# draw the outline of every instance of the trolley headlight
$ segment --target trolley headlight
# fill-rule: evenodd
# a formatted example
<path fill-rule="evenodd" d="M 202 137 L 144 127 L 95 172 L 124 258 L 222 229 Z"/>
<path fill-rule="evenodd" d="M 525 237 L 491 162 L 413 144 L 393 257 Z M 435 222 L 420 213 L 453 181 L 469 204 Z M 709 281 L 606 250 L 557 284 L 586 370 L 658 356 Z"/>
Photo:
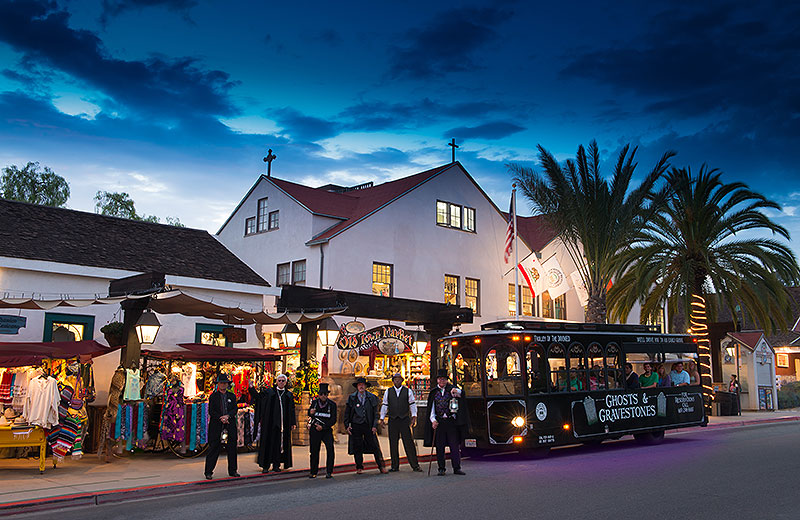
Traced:
<path fill-rule="evenodd" d="M 517 416 L 512 419 L 511 423 L 514 427 L 521 428 L 525 425 L 525 420 L 522 416 Z"/>

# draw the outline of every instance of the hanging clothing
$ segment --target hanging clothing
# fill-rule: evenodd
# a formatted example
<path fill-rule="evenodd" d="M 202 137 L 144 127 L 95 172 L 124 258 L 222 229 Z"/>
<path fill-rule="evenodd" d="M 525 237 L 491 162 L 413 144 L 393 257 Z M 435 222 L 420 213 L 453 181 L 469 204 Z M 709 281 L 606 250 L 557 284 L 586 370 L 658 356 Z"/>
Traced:
<path fill-rule="evenodd" d="M 17 373 L 12 390 L 12 406 L 14 410 L 21 413 L 24 407 L 26 397 L 30 380 L 33 376 L 33 369 L 27 369 Z"/>
<path fill-rule="evenodd" d="M 145 385 L 144 396 L 146 398 L 163 395 L 164 391 L 164 388 L 167 378 L 164 372 L 156 371 L 149 376 Z"/>
<path fill-rule="evenodd" d="M 60 396 L 57 382 L 55 378 L 41 376 L 30 381 L 23 410 L 23 417 L 31 424 L 41 426 L 47 430 L 58 424 L 58 409 L 60 402 Z"/>
<path fill-rule="evenodd" d="M 0 404 L 5 405 L 10 405 L 12 402 L 12 393 L 11 395 L 12 387 L 13 373 L 8 370 L 4 371 L 0 380 Z"/>
<path fill-rule="evenodd" d="M 184 390 L 182 386 L 178 386 L 167 389 L 162 410 L 161 425 L 160 427 L 162 439 L 181 442 L 185 440 L 185 415 Z"/>
<path fill-rule="evenodd" d="M 193 397 L 197 395 L 197 387 L 196 378 L 197 366 L 193 363 L 188 363 L 182 368 L 181 379 L 184 391 L 184 397 Z"/>
<path fill-rule="evenodd" d="M 126 379 L 123 400 L 129 401 L 132 400 L 137 400 L 141 399 L 140 382 L 140 369 L 126 369 Z"/>

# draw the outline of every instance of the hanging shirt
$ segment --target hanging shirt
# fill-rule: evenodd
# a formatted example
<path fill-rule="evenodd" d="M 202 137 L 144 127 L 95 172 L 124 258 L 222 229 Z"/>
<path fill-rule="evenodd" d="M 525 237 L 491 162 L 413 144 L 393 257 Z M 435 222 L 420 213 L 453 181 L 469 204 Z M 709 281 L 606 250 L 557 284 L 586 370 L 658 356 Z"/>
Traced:
<path fill-rule="evenodd" d="M 47 430 L 58 424 L 58 408 L 60 400 L 60 394 L 57 382 L 55 378 L 41 376 L 30 381 L 23 411 L 23 417 L 31 424 L 41 426 Z"/>
<path fill-rule="evenodd" d="M 123 399 L 128 401 L 133 400 L 137 400 L 141 398 L 140 385 L 140 369 L 131 370 L 133 369 L 126 369 L 126 380 Z"/>
<path fill-rule="evenodd" d="M 194 363 L 190 363 L 183 366 L 181 377 L 185 397 L 193 397 L 197 395 L 196 376 L 197 368 Z"/>

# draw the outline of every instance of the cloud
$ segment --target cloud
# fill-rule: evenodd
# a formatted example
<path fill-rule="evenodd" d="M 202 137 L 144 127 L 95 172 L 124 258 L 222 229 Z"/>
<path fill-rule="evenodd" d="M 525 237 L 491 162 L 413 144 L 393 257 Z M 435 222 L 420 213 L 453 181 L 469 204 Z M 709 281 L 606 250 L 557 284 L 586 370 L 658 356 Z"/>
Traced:
<path fill-rule="evenodd" d="M 496 26 L 510 19 L 513 13 L 507 10 L 493 7 L 485 8 L 459 8 L 441 12 L 425 28 L 409 30 L 404 37 L 405 43 L 391 49 L 389 76 L 396 78 L 405 77 L 413 79 L 422 79 L 442 75 L 449 72 L 472 70 L 481 66 L 474 59 L 475 52 L 497 38 Z"/>
<path fill-rule="evenodd" d="M 508 108 L 496 102 L 484 101 L 460 102 L 450 104 L 438 102 L 426 97 L 414 103 L 396 103 L 377 101 L 362 101 L 346 108 L 337 117 L 348 121 L 346 128 L 350 130 L 377 131 L 388 129 L 395 129 L 416 128 L 445 119 L 465 119 L 480 118 L 506 110 Z"/>
<path fill-rule="evenodd" d="M 272 116 L 285 133 L 289 135 L 293 141 L 303 141 L 312 142 L 332 137 L 339 134 L 342 128 L 339 123 L 303 114 L 296 110 L 289 107 L 275 110 Z"/>
<path fill-rule="evenodd" d="M 203 69 L 195 58 L 188 57 L 173 59 L 154 57 L 144 60 L 123 60 L 110 56 L 100 39 L 91 31 L 71 29 L 68 24 L 69 13 L 54 8 L 54 4 L 35 2 L 11 2 L 0 4 L 0 39 L 25 55 L 24 59 L 37 64 L 47 65 L 65 73 L 108 96 L 108 106 L 102 107 L 109 111 L 117 111 L 129 116 L 152 119 L 170 125 L 195 123 L 202 118 L 236 115 L 238 111 L 227 94 L 235 84 L 224 71 Z"/>
<path fill-rule="evenodd" d="M 188 21 L 190 10 L 198 4 L 197 0 L 102 0 L 103 11 L 101 17 L 101 23 L 105 25 L 111 17 L 117 16 L 125 11 L 134 10 L 139 10 L 149 7 L 163 7 L 182 14 Z"/>
<path fill-rule="evenodd" d="M 495 121 L 472 127 L 465 126 L 453 128 L 444 133 L 443 137 L 469 138 L 498 139 L 506 137 L 525 130 L 525 128 L 514 123 L 506 121 Z"/>

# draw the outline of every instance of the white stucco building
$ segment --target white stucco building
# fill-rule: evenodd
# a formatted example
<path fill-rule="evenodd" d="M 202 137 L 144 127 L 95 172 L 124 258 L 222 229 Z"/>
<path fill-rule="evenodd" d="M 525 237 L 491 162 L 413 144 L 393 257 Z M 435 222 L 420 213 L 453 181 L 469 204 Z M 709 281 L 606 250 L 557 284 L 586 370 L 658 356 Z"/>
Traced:
<path fill-rule="evenodd" d="M 728 384 L 731 374 L 738 374 L 741 387 L 741 405 L 744 410 L 777 410 L 777 386 L 775 362 L 775 352 L 769 344 L 763 331 L 729 332 L 721 341 L 721 351 L 725 353 L 722 366 L 723 382 Z"/>

